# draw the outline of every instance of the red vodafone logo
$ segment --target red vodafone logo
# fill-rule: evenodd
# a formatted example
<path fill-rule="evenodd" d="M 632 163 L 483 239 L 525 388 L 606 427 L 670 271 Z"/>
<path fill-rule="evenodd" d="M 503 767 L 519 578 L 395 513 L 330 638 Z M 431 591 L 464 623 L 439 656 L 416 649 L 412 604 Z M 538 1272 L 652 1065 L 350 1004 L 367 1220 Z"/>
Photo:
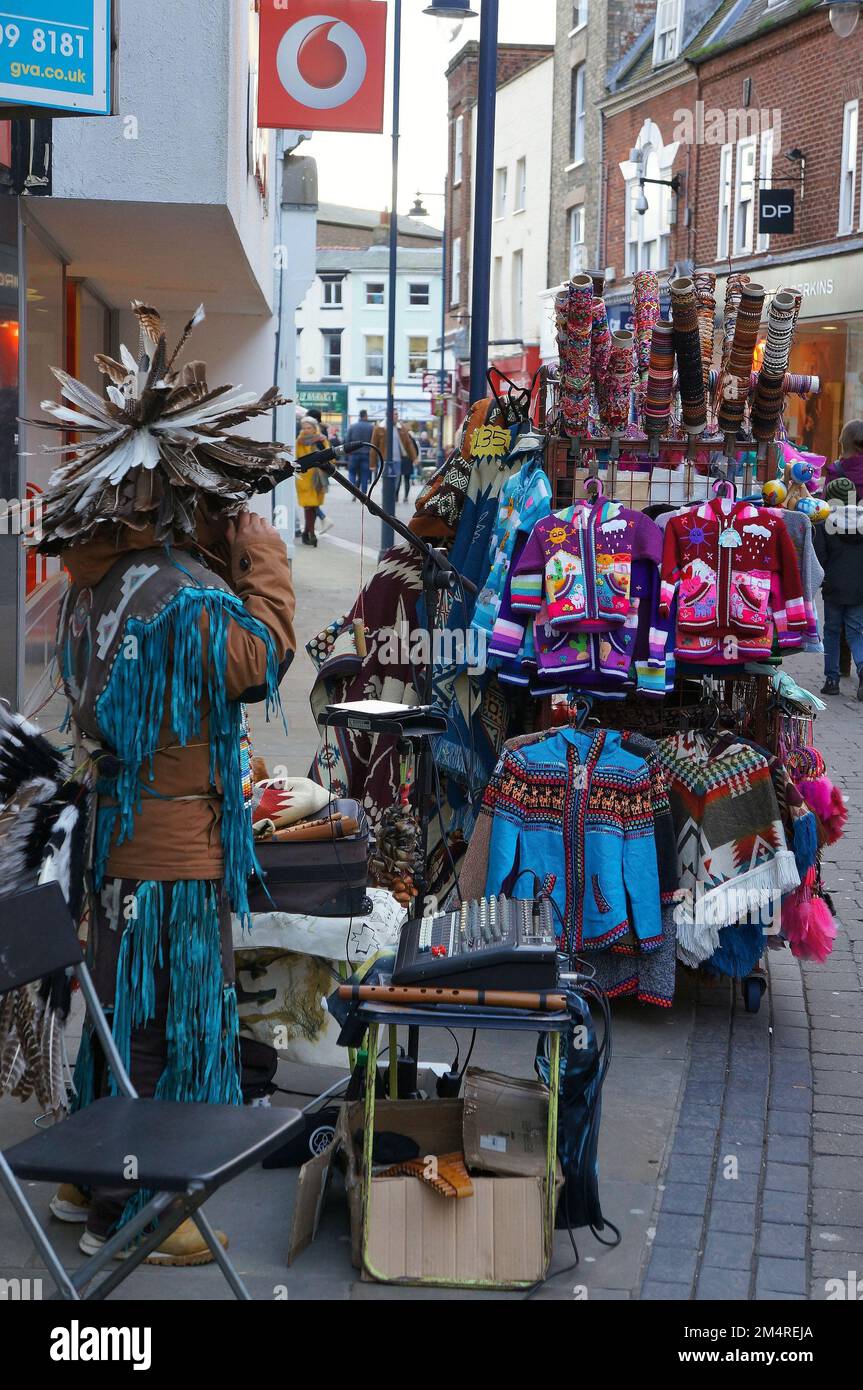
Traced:
<path fill-rule="evenodd" d="M 386 39 L 386 4 L 375 0 L 280 0 L 262 0 L 260 16 L 259 100 L 258 124 L 265 127 L 378 132 L 382 129 Z"/>

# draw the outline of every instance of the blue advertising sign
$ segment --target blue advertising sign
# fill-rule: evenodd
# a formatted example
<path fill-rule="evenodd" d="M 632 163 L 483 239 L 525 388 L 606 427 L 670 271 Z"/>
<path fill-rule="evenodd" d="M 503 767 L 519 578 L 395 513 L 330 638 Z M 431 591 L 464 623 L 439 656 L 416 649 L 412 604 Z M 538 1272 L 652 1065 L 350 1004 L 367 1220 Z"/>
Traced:
<path fill-rule="evenodd" d="M 5 103 L 21 107 L 41 107 L 59 114 L 111 114 L 111 0 L 13 0 L 7 4 L 0 0 L 0 118 Z"/>

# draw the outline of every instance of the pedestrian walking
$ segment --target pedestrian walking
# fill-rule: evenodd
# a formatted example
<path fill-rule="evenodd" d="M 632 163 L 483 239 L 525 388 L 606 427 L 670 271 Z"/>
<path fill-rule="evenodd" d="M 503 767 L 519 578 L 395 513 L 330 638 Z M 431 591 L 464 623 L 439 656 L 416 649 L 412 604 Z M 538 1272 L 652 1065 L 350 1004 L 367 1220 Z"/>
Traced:
<path fill-rule="evenodd" d="M 398 419 L 398 413 L 394 410 L 393 448 L 392 461 L 398 466 L 399 472 L 396 490 L 397 499 L 402 483 L 404 487 L 404 496 L 407 501 L 413 473 L 413 469 L 417 456 L 417 447 L 406 425 L 401 424 Z M 387 430 L 386 421 L 375 426 L 372 438 L 372 444 L 379 449 L 382 455 L 386 457 L 387 439 Z"/>
<path fill-rule="evenodd" d="M 367 409 L 361 409 L 357 421 L 350 425 L 346 435 L 345 443 L 349 451 L 348 456 L 349 481 L 364 493 L 368 492 L 371 474 L 371 451 L 370 446 L 375 429 L 368 418 Z"/>
<path fill-rule="evenodd" d="M 833 508 L 825 523 L 814 528 L 815 550 L 825 572 L 822 588 L 824 603 L 824 666 L 825 682 L 820 693 L 828 695 L 840 695 L 841 651 L 843 632 L 856 668 L 858 680 L 857 698 L 863 703 L 863 535 L 856 499 L 863 486 L 863 421 L 853 420 L 846 424 L 840 437 L 840 457 L 828 470 L 829 480 L 825 494 Z"/>
<path fill-rule="evenodd" d="M 296 481 L 297 504 L 303 508 L 304 520 L 301 544 L 317 546 L 316 521 L 322 514 L 321 509 L 325 494 L 323 475 L 320 469 L 312 468 L 297 474 Z M 298 462 L 309 454 L 327 446 L 328 442 L 316 420 L 308 415 L 303 418 L 295 447 L 295 455 Z"/>

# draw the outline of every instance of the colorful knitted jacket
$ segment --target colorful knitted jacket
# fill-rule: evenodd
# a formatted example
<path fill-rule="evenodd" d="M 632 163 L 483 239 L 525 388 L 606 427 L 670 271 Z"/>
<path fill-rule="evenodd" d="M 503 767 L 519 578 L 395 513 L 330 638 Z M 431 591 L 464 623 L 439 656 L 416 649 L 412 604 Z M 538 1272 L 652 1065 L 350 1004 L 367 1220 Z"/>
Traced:
<path fill-rule="evenodd" d="M 749 503 L 717 498 L 699 507 L 671 517 L 666 526 L 662 562 L 661 611 L 668 614 L 674 593 L 678 594 L 676 653 L 682 658 L 705 660 L 715 656 L 731 661 L 762 657 L 771 645 L 774 627 L 781 646 L 798 646 L 807 626 L 800 573 L 794 547 L 780 515 Z"/>
<path fill-rule="evenodd" d="M 624 747 L 619 733 L 602 730 L 586 732 L 563 727 L 537 743 L 512 751 L 505 748 L 486 790 L 482 807 L 493 816 L 484 894 L 533 895 L 535 874 L 556 876 L 552 895 L 566 947 L 575 950 L 601 950 L 627 935 L 631 925 L 642 951 L 658 950 L 662 942 L 660 887 L 654 831 L 651 776 L 647 763 Z"/>
<path fill-rule="evenodd" d="M 552 489 L 542 465 L 542 454 L 529 456 L 520 470 L 506 482 L 501 493 L 496 522 L 491 544 L 491 568 L 479 593 L 471 624 L 473 628 L 487 636 L 491 634 L 500 610 L 505 585 L 518 539 L 530 532 L 535 523 L 549 514 L 551 509 Z"/>
<path fill-rule="evenodd" d="M 549 624 L 587 631 L 603 631 L 626 622 L 630 609 L 631 572 L 633 560 L 642 559 L 658 564 L 661 556 L 661 535 L 655 523 L 639 512 L 631 511 L 614 502 L 603 501 L 594 505 L 582 501 L 541 521 L 535 527 L 514 571 L 511 588 L 513 608 L 537 614 L 545 597 Z"/>
<path fill-rule="evenodd" d="M 658 741 L 656 747 L 666 775 L 676 833 L 681 897 L 677 910 L 678 954 L 687 964 L 696 965 L 710 958 L 720 945 L 719 930 L 747 920 L 760 919 L 778 910 L 780 895 L 798 886 L 800 880 L 794 854 L 789 850 L 767 758 L 750 745 L 724 736 L 713 747 L 702 734 L 677 734 Z"/>

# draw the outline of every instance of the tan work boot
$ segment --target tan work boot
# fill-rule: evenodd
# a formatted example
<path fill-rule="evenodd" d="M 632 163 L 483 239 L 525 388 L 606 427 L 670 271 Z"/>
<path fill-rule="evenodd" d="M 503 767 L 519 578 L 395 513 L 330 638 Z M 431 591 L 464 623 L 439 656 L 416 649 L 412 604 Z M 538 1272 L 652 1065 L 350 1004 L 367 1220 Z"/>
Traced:
<path fill-rule="evenodd" d="M 86 1223 L 91 1209 L 91 1199 L 78 1188 L 71 1184 L 61 1184 L 49 1204 L 49 1208 L 52 1214 L 56 1219 L 69 1223 Z"/>
<path fill-rule="evenodd" d="M 187 1267 L 204 1265 L 213 1262 L 215 1257 L 191 1219 L 186 1219 L 156 1250 L 146 1257 L 144 1263 L 165 1266 Z M 79 1242 L 79 1250 L 88 1255 L 93 1255 L 105 1244 L 105 1238 L 85 1230 Z M 216 1236 L 223 1248 L 227 1248 L 229 1243 L 226 1235 L 218 1230 Z M 124 1259 L 128 1254 L 128 1250 L 119 1252 L 115 1258 Z"/>

